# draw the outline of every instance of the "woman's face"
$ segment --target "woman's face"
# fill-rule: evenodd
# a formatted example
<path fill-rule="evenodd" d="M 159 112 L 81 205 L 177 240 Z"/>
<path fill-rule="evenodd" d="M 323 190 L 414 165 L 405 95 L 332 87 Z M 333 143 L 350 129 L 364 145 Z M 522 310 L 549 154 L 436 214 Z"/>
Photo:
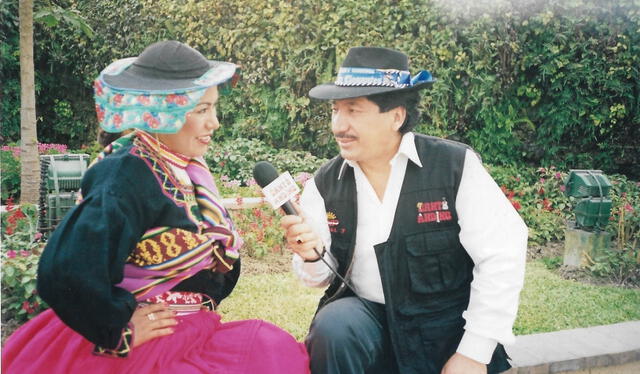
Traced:
<path fill-rule="evenodd" d="M 216 106 L 219 96 L 217 86 L 213 86 L 208 89 L 193 110 L 186 114 L 186 121 L 180 131 L 174 134 L 157 134 L 157 138 L 171 150 L 189 157 L 196 157 L 203 156 L 206 152 L 211 141 L 213 132 L 220 127 L 217 117 Z"/>

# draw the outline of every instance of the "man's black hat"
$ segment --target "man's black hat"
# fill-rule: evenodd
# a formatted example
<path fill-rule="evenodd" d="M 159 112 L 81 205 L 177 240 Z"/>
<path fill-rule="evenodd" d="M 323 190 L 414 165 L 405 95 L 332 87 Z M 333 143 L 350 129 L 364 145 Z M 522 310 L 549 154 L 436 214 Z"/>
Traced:
<path fill-rule="evenodd" d="M 336 82 L 319 85 L 308 91 L 311 98 L 323 100 L 338 100 L 391 92 L 401 92 L 431 87 L 435 80 L 428 71 L 423 70 L 413 77 L 410 75 L 408 57 L 404 53 L 391 49 L 376 47 L 355 47 L 350 49 L 339 71 Z"/>

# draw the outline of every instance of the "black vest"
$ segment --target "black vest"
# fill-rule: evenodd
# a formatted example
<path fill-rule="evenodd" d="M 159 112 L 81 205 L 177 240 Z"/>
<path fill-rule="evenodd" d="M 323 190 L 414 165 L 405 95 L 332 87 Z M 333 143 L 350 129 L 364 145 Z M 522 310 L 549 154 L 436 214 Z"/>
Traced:
<path fill-rule="evenodd" d="M 459 241 L 460 228 L 455 207 L 457 193 L 462 174 L 467 146 L 447 140 L 416 134 L 415 141 L 422 168 L 408 161 L 390 235 L 387 241 L 374 246 L 381 277 L 391 339 L 400 373 L 428 373 L 439 374 L 446 361 L 454 354 L 464 332 L 464 320 L 462 314 L 468 306 L 473 266 L 473 262 Z M 315 176 L 315 182 L 324 201 L 332 240 L 331 251 L 338 263 L 338 272 L 348 279 L 355 245 L 357 218 L 356 185 L 352 167 L 343 166 L 343 159 L 338 156 L 323 166 Z M 351 294 L 350 290 L 336 277 L 321 300 L 319 308 L 334 300 Z M 498 344 L 488 368 L 489 373 L 497 373 L 510 368 L 503 347 Z"/>

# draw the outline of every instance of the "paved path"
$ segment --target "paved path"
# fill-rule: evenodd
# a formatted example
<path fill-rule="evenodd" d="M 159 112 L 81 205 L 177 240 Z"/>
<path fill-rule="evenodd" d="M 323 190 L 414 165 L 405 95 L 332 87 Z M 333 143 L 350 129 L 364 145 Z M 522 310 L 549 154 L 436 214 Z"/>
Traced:
<path fill-rule="evenodd" d="M 511 374 L 583 373 L 618 373 L 623 374 L 640 373 L 640 320 L 615 324 L 537 334 L 518 336 L 515 344 L 505 347 L 512 360 L 513 368 L 506 373 Z"/>

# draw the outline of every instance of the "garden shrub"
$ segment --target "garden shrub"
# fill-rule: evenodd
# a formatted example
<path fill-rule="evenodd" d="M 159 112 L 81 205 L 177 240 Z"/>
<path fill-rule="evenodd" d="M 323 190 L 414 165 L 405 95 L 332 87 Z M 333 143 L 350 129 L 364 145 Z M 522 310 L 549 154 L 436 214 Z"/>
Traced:
<path fill-rule="evenodd" d="M 611 175 L 610 179 L 612 183 L 611 195 L 613 206 L 609 224 L 607 228 L 615 240 L 615 245 L 609 249 L 601 256 L 591 259 L 590 270 L 599 276 L 608 278 L 620 284 L 627 284 L 640 286 L 640 182 L 629 181 L 624 175 Z"/>
<path fill-rule="evenodd" d="M 212 173 L 238 181 L 245 185 L 252 179 L 253 168 L 258 161 L 270 161 L 280 173 L 288 171 L 292 175 L 304 172 L 313 172 L 327 160 L 316 157 L 307 152 L 282 149 L 277 149 L 257 139 L 239 138 L 215 143 L 204 156 Z"/>
<path fill-rule="evenodd" d="M 429 68 L 439 81 L 424 95 L 422 121 L 416 130 L 433 135 L 451 137 L 472 144 L 487 162 L 499 165 L 555 165 L 559 168 L 603 169 L 606 173 L 619 172 L 637 179 L 640 175 L 640 94 L 640 69 L 640 8 L 635 0 L 602 3 L 598 0 L 531 0 L 516 3 L 505 0 L 492 1 L 490 10 L 481 6 L 486 3 L 396 0 L 373 1 L 341 0 L 287 2 L 282 0 L 218 2 L 156 0 L 67 0 L 60 3 L 81 12 L 95 32 L 93 40 L 63 24 L 52 29 L 36 26 L 36 82 L 38 89 L 39 135 L 44 142 L 65 142 L 75 149 L 94 137 L 95 120 L 90 83 L 104 66 L 115 59 L 136 55 L 152 41 L 175 38 L 200 49 L 206 56 L 241 63 L 243 76 L 238 88 L 221 101 L 221 135 L 225 138 L 256 138 L 273 147 L 307 151 L 320 158 L 332 157 L 337 151 L 329 128 L 330 112 L 325 103 L 308 100 L 307 91 L 316 84 L 331 81 L 349 46 L 378 45 L 398 48 L 410 55 L 413 68 Z M 1 49 L 3 77 L 17 77 L 17 40 L 14 2 L 4 2 L 1 8 L 9 31 Z M 8 126 L 2 130 L 10 142 L 17 140 L 18 86 L 13 79 L 3 84 L 2 119 Z"/>
<path fill-rule="evenodd" d="M 11 196 L 18 197 L 20 190 L 20 166 L 19 159 L 15 157 L 12 151 L 3 149 L 0 152 L 0 163 L 1 167 L 0 178 L 1 182 L 0 186 L 1 192 L 1 201 L 4 202 Z"/>
<path fill-rule="evenodd" d="M 3 321 L 11 317 L 21 323 L 33 317 L 47 307 L 37 294 L 36 285 L 37 266 L 44 243 L 39 242 L 41 235 L 37 230 L 37 208 L 32 205 L 23 205 L 15 208 L 10 200 L 6 211 L 1 214 L 2 227 L 1 234 L 0 251 L 2 259 L 2 269 L 1 288 L 3 297 L 2 310 Z"/>
<path fill-rule="evenodd" d="M 20 147 L 13 143 L 0 147 L 0 161 L 1 189 L 2 192 L 1 197 L 2 204 L 10 198 L 17 199 L 20 194 L 20 181 L 21 177 L 20 154 Z M 38 151 L 39 155 L 50 154 L 59 154 L 67 152 L 67 146 L 63 144 L 58 144 L 38 143 Z"/>

